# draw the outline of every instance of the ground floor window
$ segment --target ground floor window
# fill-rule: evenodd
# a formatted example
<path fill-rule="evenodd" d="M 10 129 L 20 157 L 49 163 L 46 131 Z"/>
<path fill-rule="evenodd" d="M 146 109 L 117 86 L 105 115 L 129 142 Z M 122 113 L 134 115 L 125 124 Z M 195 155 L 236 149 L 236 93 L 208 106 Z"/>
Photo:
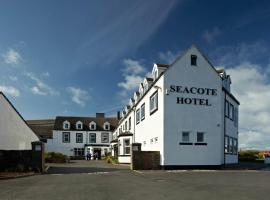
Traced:
<path fill-rule="evenodd" d="M 237 155 L 238 151 L 238 142 L 237 138 L 232 137 L 228 136 L 225 136 L 225 141 L 224 146 L 225 144 L 224 149 L 225 153 L 230 154 Z"/>
<path fill-rule="evenodd" d="M 76 133 L 76 143 L 82 143 L 83 141 L 83 134 L 81 133 Z"/>
<path fill-rule="evenodd" d="M 125 156 L 126 154 L 130 154 L 130 139 L 124 139 L 124 152 Z"/>
<path fill-rule="evenodd" d="M 84 156 L 84 148 L 74 148 L 74 156 Z"/>

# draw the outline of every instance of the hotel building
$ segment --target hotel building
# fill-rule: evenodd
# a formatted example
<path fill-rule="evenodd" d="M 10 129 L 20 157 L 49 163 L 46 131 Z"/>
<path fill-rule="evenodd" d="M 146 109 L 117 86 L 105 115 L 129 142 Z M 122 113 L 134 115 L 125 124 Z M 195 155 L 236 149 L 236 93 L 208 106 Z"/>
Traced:
<path fill-rule="evenodd" d="M 215 69 L 212 65 L 196 46 L 192 45 L 183 55 L 179 57 L 170 65 L 160 64 L 154 64 L 151 77 L 146 77 L 129 101 L 121 113 L 121 118 L 115 130 L 113 131 L 112 140 L 110 144 L 113 155 L 118 156 L 119 163 L 130 163 L 131 155 L 131 143 L 141 143 L 141 147 L 142 151 L 160 151 L 160 165 L 164 168 L 183 166 L 221 166 L 219 165 L 238 163 L 238 158 L 237 154 L 238 146 L 238 112 L 239 102 L 231 92 L 231 77 L 223 70 Z"/>

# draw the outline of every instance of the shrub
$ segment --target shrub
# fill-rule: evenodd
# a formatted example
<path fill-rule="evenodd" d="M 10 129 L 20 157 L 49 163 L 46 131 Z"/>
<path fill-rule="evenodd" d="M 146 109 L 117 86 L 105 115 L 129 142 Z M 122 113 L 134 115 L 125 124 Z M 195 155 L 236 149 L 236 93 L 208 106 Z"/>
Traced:
<path fill-rule="evenodd" d="M 65 155 L 60 153 L 52 152 L 47 152 L 49 153 L 45 153 L 45 162 L 52 163 L 66 163 L 68 161 L 68 157 Z"/>
<path fill-rule="evenodd" d="M 239 161 L 250 162 L 255 162 L 261 159 L 258 158 L 260 158 L 259 155 L 259 151 L 257 150 L 241 150 L 239 153 Z"/>
<path fill-rule="evenodd" d="M 110 155 L 109 155 L 105 157 L 105 160 L 108 162 L 106 163 L 118 164 L 119 163 L 117 158 Z"/>

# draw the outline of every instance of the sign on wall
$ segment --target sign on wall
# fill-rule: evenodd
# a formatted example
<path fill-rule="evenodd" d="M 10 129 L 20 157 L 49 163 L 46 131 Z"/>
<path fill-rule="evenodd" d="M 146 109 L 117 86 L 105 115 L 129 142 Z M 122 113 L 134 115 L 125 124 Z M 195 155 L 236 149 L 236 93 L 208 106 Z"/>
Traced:
<path fill-rule="evenodd" d="M 182 86 L 170 85 L 170 93 L 189 94 L 199 95 L 204 96 L 217 96 L 217 89 L 208 88 L 200 87 L 194 87 Z M 211 103 L 210 103 L 208 98 L 199 98 L 183 97 L 177 97 L 176 102 L 178 104 L 189 104 L 203 106 L 211 106 Z"/>

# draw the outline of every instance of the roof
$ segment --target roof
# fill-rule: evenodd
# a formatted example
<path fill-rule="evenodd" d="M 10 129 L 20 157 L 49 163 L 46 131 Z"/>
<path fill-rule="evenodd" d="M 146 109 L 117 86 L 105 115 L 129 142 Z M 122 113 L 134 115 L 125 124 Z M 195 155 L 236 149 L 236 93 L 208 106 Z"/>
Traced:
<path fill-rule="evenodd" d="M 152 82 L 153 80 L 153 78 L 147 77 L 146 76 L 146 80 Z"/>
<path fill-rule="evenodd" d="M 0 96 L 1 94 L 8 103 L 14 110 L 23 121 L 25 124 L 27 126 L 32 130 L 25 120 L 22 116 L 18 111 L 9 100 L 4 94 L 1 90 L 0 92 Z M 33 131 L 33 132 L 38 138 L 38 135 Z"/>
<path fill-rule="evenodd" d="M 163 64 L 157 63 L 155 64 L 159 67 L 167 68 L 171 65 L 167 64 Z"/>
<path fill-rule="evenodd" d="M 103 125 L 105 122 L 109 122 L 110 124 L 110 131 L 112 131 L 117 127 L 118 123 L 119 120 L 115 117 L 83 117 L 65 116 L 57 116 L 55 120 L 54 130 L 64 130 L 63 127 L 63 123 L 64 121 L 68 121 L 70 124 L 70 130 L 78 131 L 76 128 L 76 122 L 80 121 L 83 123 L 83 127 L 82 131 L 90 131 L 89 126 L 90 122 L 94 121 L 96 124 L 96 130 L 94 131 L 108 131 L 103 129 Z"/>
<path fill-rule="evenodd" d="M 37 135 L 41 138 L 48 139 L 48 138 L 52 138 L 52 131 L 54 127 L 55 120 L 53 119 L 41 119 L 39 120 L 27 120 L 26 122 L 35 133 Z"/>

